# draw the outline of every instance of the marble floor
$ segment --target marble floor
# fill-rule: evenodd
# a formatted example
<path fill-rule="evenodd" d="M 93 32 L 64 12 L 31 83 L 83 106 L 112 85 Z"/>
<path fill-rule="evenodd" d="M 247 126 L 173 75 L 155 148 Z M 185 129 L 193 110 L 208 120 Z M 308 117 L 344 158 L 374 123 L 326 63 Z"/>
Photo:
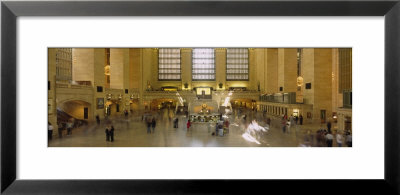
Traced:
<path fill-rule="evenodd" d="M 193 123 L 189 131 L 186 128 L 187 117 L 183 116 L 179 116 L 179 123 L 178 128 L 173 128 L 173 122 L 169 118 L 173 111 L 164 110 L 156 115 L 157 121 L 154 133 L 148 134 L 146 124 L 139 115 L 125 117 L 123 116 L 110 119 L 115 129 L 114 142 L 106 141 L 105 128 L 104 120 L 100 125 L 94 123 L 71 130 L 73 135 L 64 135 L 60 138 L 55 136 L 48 143 L 48 147 L 297 147 L 304 144 L 304 138 L 307 130 L 315 131 L 321 125 L 298 125 L 291 128 L 288 133 L 283 133 L 279 125 L 279 120 L 273 121 L 267 132 L 259 135 L 257 139 L 259 144 L 244 139 L 242 135 L 245 131 L 247 124 L 238 120 L 235 114 L 229 116 L 230 126 L 229 133 L 222 136 L 213 136 L 211 132 L 215 132 L 215 128 L 214 124 L 202 123 Z M 247 121 L 256 120 L 262 126 L 266 126 L 261 115 L 261 117 L 255 113 L 249 113 Z M 310 146 L 316 146 L 315 140 Z M 337 146 L 335 142 L 333 146 Z"/>

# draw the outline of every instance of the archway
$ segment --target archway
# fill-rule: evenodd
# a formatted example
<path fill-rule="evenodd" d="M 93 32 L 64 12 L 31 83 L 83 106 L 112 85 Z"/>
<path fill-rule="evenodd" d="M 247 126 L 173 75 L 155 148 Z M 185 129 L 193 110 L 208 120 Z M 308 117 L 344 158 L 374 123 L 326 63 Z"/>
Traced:
<path fill-rule="evenodd" d="M 75 119 L 84 120 L 88 120 L 92 118 L 91 109 L 91 104 L 87 102 L 80 100 L 70 100 L 61 103 L 57 105 L 58 114 L 60 118 L 60 120 L 64 120 L 64 118 L 68 115 L 73 118 Z M 61 114 L 64 113 L 66 114 Z"/>

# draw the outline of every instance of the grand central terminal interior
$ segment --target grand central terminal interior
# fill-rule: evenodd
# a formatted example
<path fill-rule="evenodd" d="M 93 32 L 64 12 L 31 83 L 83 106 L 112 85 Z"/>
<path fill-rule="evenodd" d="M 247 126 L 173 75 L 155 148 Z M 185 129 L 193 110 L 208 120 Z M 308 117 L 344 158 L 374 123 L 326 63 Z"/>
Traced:
<path fill-rule="evenodd" d="M 48 147 L 55 147 L 352 147 L 352 48 L 347 48 L 48 48 Z"/>

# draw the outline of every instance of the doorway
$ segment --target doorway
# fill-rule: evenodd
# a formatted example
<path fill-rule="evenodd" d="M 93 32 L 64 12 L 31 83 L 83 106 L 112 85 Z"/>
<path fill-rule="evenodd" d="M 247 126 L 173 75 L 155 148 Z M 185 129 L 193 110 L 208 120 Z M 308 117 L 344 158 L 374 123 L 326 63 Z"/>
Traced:
<path fill-rule="evenodd" d="M 88 107 L 84 107 L 84 119 L 88 119 Z"/>

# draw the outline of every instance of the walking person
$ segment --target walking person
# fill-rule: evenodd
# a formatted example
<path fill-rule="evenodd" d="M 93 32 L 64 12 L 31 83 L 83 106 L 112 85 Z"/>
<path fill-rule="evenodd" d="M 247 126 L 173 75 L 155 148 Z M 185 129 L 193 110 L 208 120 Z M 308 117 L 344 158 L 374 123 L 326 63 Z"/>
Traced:
<path fill-rule="evenodd" d="M 72 122 L 68 121 L 66 125 L 67 127 L 66 126 L 67 130 L 67 135 L 71 135 L 72 133 L 72 126 L 73 126 Z"/>
<path fill-rule="evenodd" d="M 300 125 L 304 124 L 303 123 L 303 116 L 301 114 L 299 118 L 300 122 Z"/>
<path fill-rule="evenodd" d="M 331 122 L 329 120 L 327 123 L 327 128 L 328 132 L 331 131 Z"/>
<path fill-rule="evenodd" d="M 146 116 L 147 129 L 147 133 L 150 134 L 151 132 L 151 124 L 152 126 L 150 116 L 148 116 L 147 118 Z"/>
<path fill-rule="evenodd" d="M 110 141 L 110 131 L 108 127 L 106 127 L 105 131 L 106 137 L 106 141 Z"/>
<path fill-rule="evenodd" d="M 127 118 L 128 116 L 128 111 L 126 109 L 124 112 L 125 117 Z"/>
<path fill-rule="evenodd" d="M 62 138 L 62 133 L 64 132 L 62 132 L 65 126 L 65 123 L 59 123 L 58 128 L 58 132 L 59 138 Z"/>
<path fill-rule="evenodd" d="M 216 135 L 221 136 L 223 136 L 224 135 L 223 130 L 223 125 L 224 124 L 220 123 L 218 125 L 218 134 Z"/>
<path fill-rule="evenodd" d="M 317 143 L 317 147 L 322 147 L 322 134 L 321 130 L 317 130 L 319 131 L 316 131 L 316 137 Z"/>
<path fill-rule="evenodd" d="M 187 122 L 187 130 L 188 132 L 191 126 L 191 123 L 189 119 Z"/>
<path fill-rule="evenodd" d="M 152 128 L 152 132 L 154 133 L 156 125 L 156 122 L 155 117 L 153 117 L 151 122 Z"/>
<path fill-rule="evenodd" d="M 114 140 L 114 129 L 113 125 L 111 125 L 110 134 L 110 141 L 113 142 Z"/>
<path fill-rule="evenodd" d="M 332 135 L 330 130 L 329 130 L 326 135 L 325 138 L 326 138 L 326 142 L 328 147 L 332 147 L 333 139 L 333 135 Z"/>
<path fill-rule="evenodd" d="M 346 138 L 346 144 L 348 147 L 352 147 L 352 136 L 350 132 L 348 132 Z"/>
<path fill-rule="evenodd" d="M 215 125 L 215 135 L 218 136 L 218 121 Z"/>
<path fill-rule="evenodd" d="M 99 115 L 96 115 L 96 120 L 98 125 L 100 125 L 100 120 Z"/>
<path fill-rule="evenodd" d="M 179 120 L 177 116 L 174 122 L 175 122 L 175 128 L 178 128 Z"/>
<path fill-rule="evenodd" d="M 291 132 L 292 128 L 293 127 L 295 126 L 295 121 L 293 120 L 295 120 L 293 116 L 292 114 L 290 117 L 290 126 L 289 127 Z M 288 131 L 288 133 L 289 133 L 289 132 Z"/>
<path fill-rule="evenodd" d="M 208 128 L 208 133 L 212 132 L 211 131 L 211 123 L 212 125 L 211 120 L 209 123 L 208 121 L 207 130 Z"/>
<path fill-rule="evenodd" d="M 49 122 L 48 123 L 48 139 L 51 140 L 52 140 L 53 128 L 52 124 Z"/>
<path fill-rule="evenodd" d="M 343 139 L 341 134 L 342 133 L 338 131 L 336 135 L 336 139 L 337 145 L 338 147 L 342 147 L 342 139 Z"/>
<path fill-rule="evenodd" d="M 282 130 L 285 135 L 286 132 L 286 123 L 287 123 L 285 118 L 283 117 L 281 122 L 282 126 Z"/>

